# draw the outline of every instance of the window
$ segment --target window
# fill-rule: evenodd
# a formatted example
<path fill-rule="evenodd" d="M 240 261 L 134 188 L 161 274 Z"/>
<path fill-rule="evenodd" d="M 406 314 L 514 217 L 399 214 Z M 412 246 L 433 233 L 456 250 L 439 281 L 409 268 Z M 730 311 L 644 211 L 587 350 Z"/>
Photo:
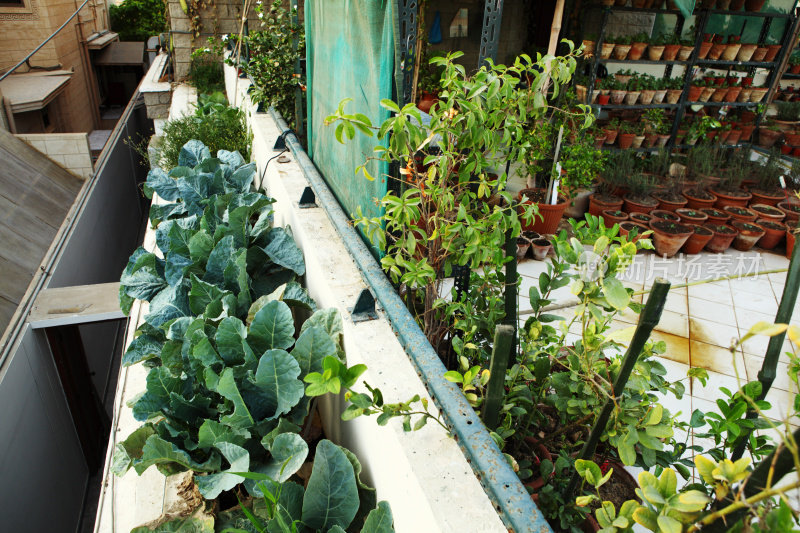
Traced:
<path fill-rule="evenodd" d="M 22 8 L 26 7 L 24 0 L 0 0 L 0 8 Z"/>

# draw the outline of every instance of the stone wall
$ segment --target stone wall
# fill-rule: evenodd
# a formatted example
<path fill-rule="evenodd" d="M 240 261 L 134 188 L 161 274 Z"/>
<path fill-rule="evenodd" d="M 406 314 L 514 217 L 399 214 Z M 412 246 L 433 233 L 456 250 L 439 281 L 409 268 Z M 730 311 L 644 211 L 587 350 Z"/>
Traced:
<path fill-rule="evenodd" d="M 15 135 L 58 164 L 79 177 L 86 179 L 92 176 L 93 169 L 87 133 L 63 133 L 61 134 L 27 134 Z"/>
<path fill-rule="evenodd" d="M 178 0 L 168 0 L 168 14 L 174 49 L 173 62 L 175 81 L 181 80 L 187 77 L 189 73 L 192 50 L 207 47 L 207 38 L 212 35 L 239 34 L 241 25 L 243 2 L 235 0 L 216 0 L 213 6 L 200 11 L 201 23 L 200 36 L 194 37 L 191 32 L 191 26 L 189 18 L 183 11 Z M 254 8 L 251 8 L 248 18 L 248 25 L 250 29 L 258 29 L 259 23 Z"/>

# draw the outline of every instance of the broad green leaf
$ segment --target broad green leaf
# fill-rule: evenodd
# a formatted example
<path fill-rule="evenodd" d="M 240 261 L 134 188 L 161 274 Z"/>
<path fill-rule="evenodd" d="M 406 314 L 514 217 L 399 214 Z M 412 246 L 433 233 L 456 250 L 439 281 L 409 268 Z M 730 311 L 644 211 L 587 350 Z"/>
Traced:
<path fill-rule="evenodd" d="M 294 322 L 290 308 L 282 301 L 273 301 L 268 303 L 257 312 L 249 328 L 248 341 L 256 354 L 261 354 L 270 349 L 288 349 L 294 342 Z"/>
<path fill-rule="evenodd" d="M 189 255 L 192 261 L 205 263 L 214 247 L 214 243 L 213 239 L 206 230 L 199 230 L 190 238 L 188 246 L 189 250 Z"/>
<path fill-rule="evenodd" d="M 220 418 L 221 422 L 237 428 L 248 428 L 253 426 L 254 422 L 237 386 L 234 377 L 234 370 L 229 367 L 224 370 L 219 378 L 219 382 L 215 391 L 232 402 L 234 408 L 232 413 L 225 415 Z"/>
<path fill-rule="evenodd" d="M 225 188 L 226 192 L 234 192 L 243 193 L 249 191 L 257 172 L 256 163 L 254 162 L 242 166 L 236 169 L 229 177 L 225 179 Z"/>
<path fill-rule="evenodd" d="M 188 290 L 182 285 L 168 287 L 164 289 L 155 296 L 150 303 L 149 313 L 145 316 L 145 320 L 156 327 L 176 318 L 189 316 L 190 312 L 188 298 Z"/>
<path fill-rule="evenodd" d="M 657 519 L 658 526 L 661 533 L 681 533 L 683 530 L 681 523 L 677 520 L 669 516 L 663 515 L 659 515 Z"/>
<path fill-rule="evenodd" d="M 649 426 L 651 425 L 655 425 L 660 423 L 663 415 L 663 407 L 659 404 L 654 404 L 645 419 L 644 423 Z"/>
<path fill-rule="evenodd" d="M 358 490 L 359 500 L 359 508 L 357 513 L 351 524 L 351 528 L 357 528 L 366 518 L 368 513 L 376 507 L 377 500 L 376 489 L 368 485 L 361 480 L 362 466 L 355 454 L 346 448 L 342 447 L 341 449 L 345 454 L 350 462 L 354 473 Z"/>
<path fill-rule="evenodd" d="M 605 278 L 603 281 L 604 294 L 608 303 L 616 309 L 621 310 L 625 309 L 628 305 L 630 301 L 630 296 L 620 281 L 615 278 Z"/>
<path fill-rule="evenodd" d="M 345 528 L 349 526 L 358 511 L 359 503 L 358 493 L 353 468 L 344 452 L 336 445 L 326 439 L 318 443 L 311 475 L 308 482 L 302 509 L 302 522 L 313 529 L 326 531 L 336 525 Z"/>
<path fill-rule="evenodd" d="M 142 334 L 137 337 L 131 342 L 122 359 L 122 366 L 129 366 L 144 361 L 160 357 L 164 343 L 153 337 L 146 334 Z"/>
<path fill-rule="evenodd" d="M 142 450 L 142 459 L 134 464 L 134 468 L 140 476 L 147 468 L 153 465 L 168 465 L 173 468 L 180 467 L 176 471 L 189 469 L 206 472 L 210 471 L 219 470 L 220 466 L 219 461 L 219 456 L 215 454 L 210 460 L 203 464 L 199 464 L 193 461 L 187 452 L 180 449 L 174 444 L 163 439 L 157 435 L 152 435 L 147 440 Z"/>
<path fill-rule="evenodd" d="M 242 477 L 231 472 L 248 472 L 250 464 L 250 455 L 248 451 L 241 447 L 227 442 L 221 442 L 216 447 L 222 454 L 228 462 L 230 466 L 228 470 L 218 473 L 209 474 L 204 476 L 195 476 L 195 481 L 199 490 L 203 497 L 209 500 L 217 498 L 221 492 L 232 489 L 237 485 L 243 481 Z"/>
<path fill-rule="evenodd" d="M 198 206 L 201 202 L 211 196 L 211 184 L 207 177 L 201 174 L 196 174 L 186 177 L 179 177 L 176 181 L 181 198 L 186 205 L 189 213 L 202 213 L 202 208 Z"/>
<path fill-rule="evenodd" d="M 337 348 L 329 335 L 320 327 L 314 326 L 304 330 L 298 339 L 292 352 L 292 356 L 296 359 L 299 364 L 301 370 L 300 379 L 302 379 L 311 372 L 322 372 L 323 360 L 328 356 L 337 356 Z"/>
<path fill-rule="evenodd" d="M 279 482 L 283 482 L 287 480 L 301 468 L 305 461 L 309 452 L 307 443 L 296 433 L 284 433 L 277 436 L 274 440 L 270 449 L 271 457 L 270 461 L 261 472 L 267 475 L 272 479 Z"/>
<path fill-rule="evenodd" d="M 224 271 L 230 259 L 234 254 L 235 250 L 233 236 L 227 236 L 218 242 L 209 255 L 206 266 L 206 272 L 203 278 L 204 281 L 217 285 L 221 285 L 224 281 Z"/>
<path fill-rule="evenodd" d="M 151 253 L 143 253 L 138 255 L 136 261 L 126 269 L 123 273 L 120 280 L 121 285 L 124 289 L 126 294 L 134 298 L 142 300 L 149 301 L 163 289 L 167 287 L 167 283 L 164 277 L 164 269 L 163 262 Z"/>
<path fill-rule="evenodd" d="M 198 432 L 198 447 L 203 448 L 211 448 L 215 447 L 222 442 L 226 442 L 240 446 L 244 446 L 252 434 L 246 429 L 237 428 L 221 423 L 211 419 L 206 419 L 200 426 Z"/>
<path fill-rule="evenodd" d="M 143 187 L 143 191 L 146 197 L 152 198 L 154 191 L 161 198 L 168 202 L 174 202 L 179 198 L 179 194 L 175 180 L 166 174 L 166 172 L 160 168 L 154 168 L 149 171 Z"/>
<path fill-rule="evenodd" d="M 210 151 L 201 141 L 195 140 L 190 140 L 180 149 L 178 160 L 178 166 L 192 167 L 192 168 L 200 164 L 203 160 L 211 157 Z"/>
<path fill-rule="evenodd" d="M 244 160 L 240 153 L 236 151 L 218 150 L 216 158 L 219 159 L 222 164 L 234 169 L 238 168 L 245 164 Z"/>
<path fill-rule="evenodd" d="M 117 476 L 121 476 L 133 465 L 134 461 L 141 459 L 142 455 L 142 450 L 148 438 L 154 434 L 153 428 L 148 425 L 144 425 L 133 432 L 123 441 L 118 443 L 115 447 L 115 452 L 113 456 L 110 471 Z"/>
<path fill-rule="evenodd" d="M 131 533 L 215 533 L 215 521 L 214 517 L 201 514 L 200 516 L 179 517 L 171 519 L 157 526 L 154 530 L 147 526 L 137 527 L 131 530 Z"/>
<path fill-rule="evenodd" d="M 282 296 L 281 299 L 291 307 L 302 307 L 312 312 L 316 311 L 316 304 L 305 289 L 299 283 L 292 281 L 287 284 Z"/>
<path fill-rule="evenodd" d="M 199 315 L 204 312 L 209 303 L 215 300 L 222 298 L 226 293 L 214 284 L 207 283 L 199 279 L 196 275 L 191 274 L 191 288 L 189 292 L 189 301 L 190 309 L 194 315 Z"/>
<path fill-rule="evenodd" d="M 248 391 L 248 403 L 254 411 L 258 411 L 258 418 L 276 419 L 280 416 L 289 412 L 300 400 L 304 394 L 303 383 L 297 378 L 300 374 L 300 367 L 296 360 L 286 351 L 277 349 L 272 349 L 265 352 L 260 359 L 254 378 L 249 379 L 257 391 L 250 387 Z M 258 406 L 254 405 L 254 398 L 258 398 Z"/>
<path fill-rule="evenodd" d="M 360 533 L 394 533 L 392 513 L 388 502 L 382 501 L 378 503 L 378 508 L 372 510 L 367 517 L 363 527 Z"/>
<path fill-rule="evenodd" d="M 238 365 L 244 363 L 248 355 L 253 353 L 246 341 L 247 330 L 242 321 L 235 317 L 227 317 L 222 320 L 219 325 L 216 334 L 215 340 L 219 354 L 228 366 Z"/>
<path fill-rule="evenodd" d="M 308 329 L 315 326 L 321 327 L 330 337 L 335 343 L 339 349 L 342 349 L 343 327 L 341 316 L 336 308 L 329 308 L 316 311 L 309 319 L 304 322 L 301 328 L 301 334 Z"/>
<path fill-rule="evenodd" d="M 272 239 L 264 250 L 270 260 L 279 265 L 291 270 L 299 276 L 302 276 L 305 272 L 305 266 L 302 252 L 297 246 L 292 236 L 284 228 L 274 228 L 270 234 Z"/>

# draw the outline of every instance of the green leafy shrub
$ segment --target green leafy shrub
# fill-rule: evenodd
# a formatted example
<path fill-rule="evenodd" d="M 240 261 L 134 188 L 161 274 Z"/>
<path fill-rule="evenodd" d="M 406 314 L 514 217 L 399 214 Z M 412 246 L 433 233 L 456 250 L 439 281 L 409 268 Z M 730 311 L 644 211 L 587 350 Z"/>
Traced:
<path fill-rule="evenodd" d="M 164 0 L 124 0 L 120 5 L 109 5 L 109 16 L 111 29 L 119 34 L 121 41 L 145 41 L 150 37 L 169 30 L 165 16 L 166 6 Z"/>
<path fill-rule="evenodd" d="M 197 90 L 198 94 L 210 94 L 225 90 L 223 65 L 220 57 L 209 48 L 203 48 L 192 51 L 189 75 L 189 81 Z"/>
<path fill-rule="evenodd" d="M 324 357 L 340 355 L 340 322 L 335 311 L 317 311 L 304 323 L 296 338 L 295 319 L 316 310 L 312 300 L 294 279 L 306 273 L 303 258 L 288 229 L 272 226 L 271 198 L 250 190 L 257 170 L 254 163 L 246 164 L 239 153 L 220 150 L 213 159 L 208 148 L 195 139 L 182 147 L 177 166 L 168 174 L 160 169 L 150 170 L 144 192 L 149 196 L 156 193 L 170 204 L 154 205 L 149 216 L 156 228 L 156 242 L 165 259 L 141 248 L 135 251 L 121 277 L 120 300 L 123 311 L 128 313 L 135 298 L 150 302 L 149 312 L 121 361 L 127 366 L 141 362 L 150 367 L 146 391 L 132 403 L 134 417 L 145 424 L 116 447 L 113 470 L 119 474 L 133 467 L 139 474 L 153 464 L 166 474 L 188 469 L 208 474 L 195 478 L 202 495 L 211 499 L 242 481 L 230 472 L 256 471 L 282 483 L 298 470 L 308 454 L 308 444 L 297 434 L 310 409 L 302 380 L 308 373 L 321 370 Z M 254 483 L 247 482 L 248 490 L 257 494 Z M 223 471 L 223 458 L 230 468 Z"/>
<path fill-rule="evenodd" d="M 159 151 L 159 158 L 163 167 L 167 169 L 171 169 L 179 164 L 179 155 L 185 144 L 194 139 L 199 141 L 207 147 L 213 153 L 223 150 L 230 149 L 243 155 L 245 160 L 249 160 L 252 136 L 248 130 L 244 112 L 236 108 L 227 106 L 211 106 L 207 105 L 212 99 L 217 98 L 214 103 L 219 103 L 218 96 L 200 95 L 197 113 L 174 120 L 169 121 L 165 124 L 162 144 Z"/>

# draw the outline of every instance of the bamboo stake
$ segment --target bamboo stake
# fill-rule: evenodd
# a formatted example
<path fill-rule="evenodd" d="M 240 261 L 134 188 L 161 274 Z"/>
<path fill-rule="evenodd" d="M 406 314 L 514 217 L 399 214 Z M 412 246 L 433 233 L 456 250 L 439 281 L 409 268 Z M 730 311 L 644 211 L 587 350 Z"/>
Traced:
<path fill-rule="evenodd" d="M 494 344 L 490 364 L 490 377 L 487 388 L 487 396 L 483 407 L 482 418 L 484 423 L 489 430 L 494 430 L 497 425 L 500 411 L 503 403 L 506 372 L 508 366 L 514 334 L 514 327 L 506 324 L 498 324 L 495 329 Z"/>
<path fill-rule="evenodd" d="M 789 324 L 791 319 L 800 288 L 800 247 L 796 246 L 792 254 L 785 286 L 774 323 Z M 758 379 L 762 386 L 762 391 L 756 401 L 764 400 L 776 377 L 776 371 L 786 333 L 784 332 L 770 338 L 768 346 L 762 366 L 758 374 Z M 733 451 L 731 459 L 735 461 L 742 456 L 746 448 L 752 430 L 744 430 L 740 436 Z M 747 419 L 757 419 L 757 412 L 748 408 Z"/>
<path fill-rule="evenodd" d="M 613 385 L 612 394 L 620 396 L 625 387 L 639 356 L 653 329 L 659 322 L 671 283 L 661 278 L 657 278 L 651 294 L 643 311 L 630 344 L 623 359 L 619 373 Z M 590 434 L 581 451 L 579 459 L 591 460 L 602 435 L 606 432 L 606 426 L 616 403 L 616 398 L 609 398 L 595 422 Z M 569 501 L 577 488 L 580 478 L 576 470 L 572 475 L 564 494 L 565 500 Z"/>
<path fill-rule="evenodd" d="M 409 102 L 404 103 L 416 103 L 417 88 L 422 53 L 422 43 L 423 39 L 421 33 L 424 26 L 424 14 L 426 7 L 427 1 L 423 0 L 419 6 L 417 16 L 416 41 L 414 47 L 414 64 L 412 85 L 412 89 Z"/>

